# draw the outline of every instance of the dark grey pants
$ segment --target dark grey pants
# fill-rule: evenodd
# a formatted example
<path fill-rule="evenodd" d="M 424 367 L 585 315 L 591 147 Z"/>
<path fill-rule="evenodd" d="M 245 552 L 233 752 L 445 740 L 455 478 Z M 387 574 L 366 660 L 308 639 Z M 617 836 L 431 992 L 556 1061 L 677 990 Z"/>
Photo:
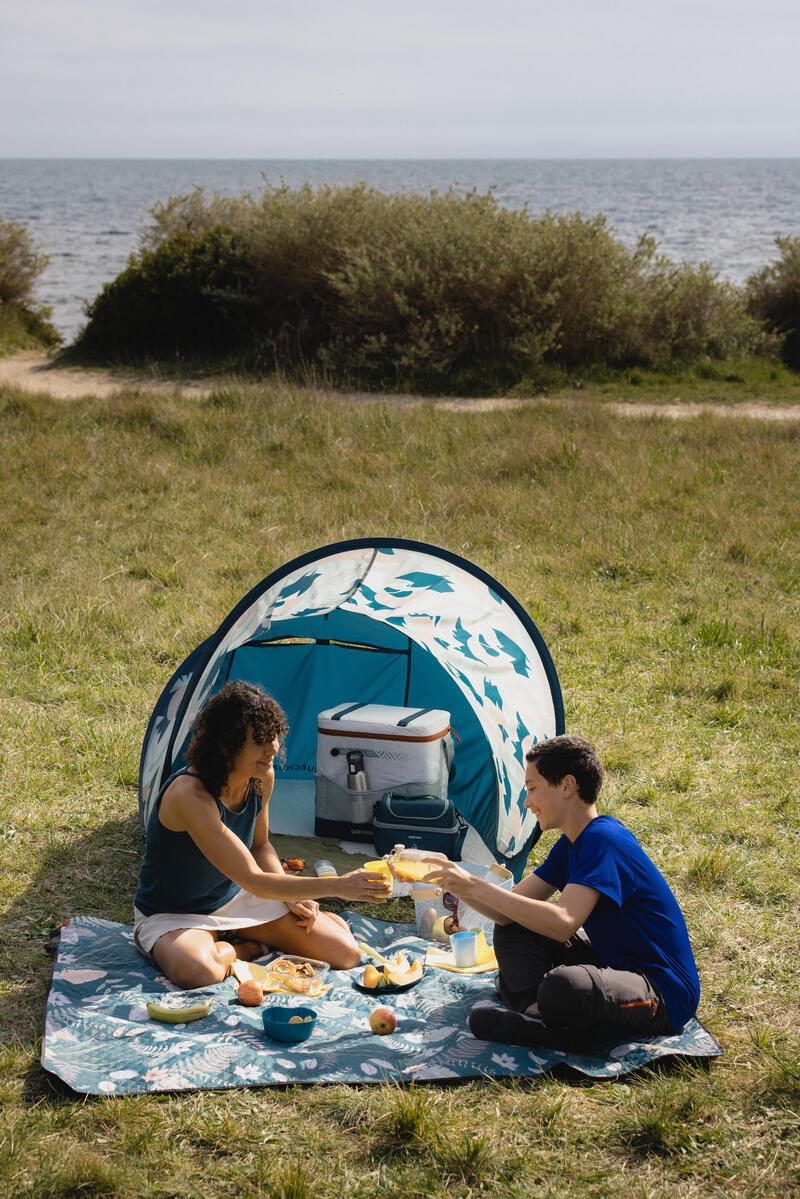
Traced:
<path fill-rule="evenodd" d="M 612 1041 L 629 1036 L 639 1038 L 672 1032 L 668 1010 L 661 994 L 644 974 L 610 968 L 597 956 L 585 934 L 581 931 L 564 943 L 543 936 L 514 923 L 494 926 L 494 948 L 498 963 L 497 991 L 506 1007 L 522 1012 L 536 1002 L 542 1020 L 551 1028 L 563 1029 L 565 1047 Z"/>

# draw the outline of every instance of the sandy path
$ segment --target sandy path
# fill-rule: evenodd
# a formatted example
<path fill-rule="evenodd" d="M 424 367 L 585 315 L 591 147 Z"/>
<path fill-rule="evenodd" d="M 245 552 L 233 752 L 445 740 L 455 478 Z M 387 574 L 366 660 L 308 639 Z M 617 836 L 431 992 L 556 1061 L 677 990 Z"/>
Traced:
<path fill-rule="evenodd" d="M 183 380 L 179 383 L 170 382 L 131 370 L 86 370 L 75 368 L 55 367 L 46 355 L 33 351 L 23 351 L 0 359 L 0 385 L 10 385 L 28 392 L 44 393 L 59 399 L 75 399 L 88 396 L 107 397 L 124 390 L 136 389 L 144 392 L 192 394 L 202 396 L 210 394 L 213 388 L 206 380 Z"/>
<path fill-rule="evenodd" d="M 28 392 L 44 393 L 58 399 L 74 399 L 89 396 L 105 398 L 132 389 L 151 394 L 177 394 L 204 397 L 225 384 L 219 380 L 212 382 L 206 379 L 167 380 L 132 370 L 89 370 L 54 366 L 46 355 L 31 351 L 24 351 L 0 359 L 0 385 L 10 385 Z M 606 401 L 603 406 L 619 415 L 642 418 L 656 416 L 674 419 L 686 419 L 706 413 L 723 416 L 778 421 L 800 421 L 800 406 L 773 405 L 766 403 L 747 403 L 733 404 L 685 402 L 677 399 L 663 404 Z M 352 402 L 380 402 L 403 405 L 431 402 L 446 410 L 474 413 L 499 409 L 516 408 L 536 401 L 501 397 L 478 399 L 440 398 L 430 399 L 412 395 L 377 395 L 366 393 L 327 392 L 325 397 Z"/>

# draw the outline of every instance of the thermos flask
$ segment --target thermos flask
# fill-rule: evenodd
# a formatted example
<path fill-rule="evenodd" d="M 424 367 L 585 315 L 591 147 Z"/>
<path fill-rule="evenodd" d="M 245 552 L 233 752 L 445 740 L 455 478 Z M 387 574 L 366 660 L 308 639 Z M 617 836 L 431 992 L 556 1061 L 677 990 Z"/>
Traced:
<path fill-rule="evenodd" d="M 364 767 L 364 761 L 363 752 L 356 750 L 349 750 L 346 755 L 348 771 L 347 778 L 347 786 L 349 790 L 356 791 L 364 791 L 368 790 L 368 785 L 366 773 Z"/>

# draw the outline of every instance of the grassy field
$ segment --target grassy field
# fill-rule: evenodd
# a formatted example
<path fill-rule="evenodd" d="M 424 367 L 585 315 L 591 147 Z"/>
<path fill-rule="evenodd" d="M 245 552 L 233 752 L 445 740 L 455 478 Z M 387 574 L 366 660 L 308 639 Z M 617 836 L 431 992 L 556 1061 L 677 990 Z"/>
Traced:
<path fill-rule="evenodd" d="M 259 388 L 222 387 L 207 400 L 126 396 L 61 402 L 0 390 L 0 620 L 2 923 L 0 1188 L 9 1199 L 84 1196 L 232 1197 L 465 1196 L 773 1197 L 800 1190 L 800 933 L 800 810 L 797 769 L 800 740 L 800 424 L 703 417 L 686 421 L 616 416 L 592 400 L 615 398 L 613 387 L 483 414 L 325 401 L 279 384 Z M 346 536 L 418 537 L 464 555 L 496 576 L 529 610 L 550 646 L 563 686 L 567 727 L 597 741 L 609 770 L 602 806 L 633 828 L 672 884 L 687 915 L 704 987 L 699 1015 L 727 1049 L 711 1067 L 649 1073 L 607 1085 L 556 1079 L 402 1090 L 392 1087 L 289 1089 L 83 1100 L 65 1092 L 38 1065 L 40 1027 L 50 964 L 42 948 L 51 924 L 76 912 L 128 922 L 139 857 L 136 792 L 139 751 L 150 711 L 173 669 L 259 578 L 300 552 Z M 796 403 L 796 388 L 773 380 L 756 397 Z M 739 385 L 711 381 L 703 397 L 727 400 Z"/>

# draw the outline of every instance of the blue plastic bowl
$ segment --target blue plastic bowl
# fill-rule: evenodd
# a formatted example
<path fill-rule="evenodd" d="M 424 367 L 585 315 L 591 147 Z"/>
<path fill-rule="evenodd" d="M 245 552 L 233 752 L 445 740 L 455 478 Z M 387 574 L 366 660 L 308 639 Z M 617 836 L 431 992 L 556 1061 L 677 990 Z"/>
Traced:
<path fill-rule="evenodd" d="M 312 1009 L 306 1007 L 292 1006 L 272 1006 L 263 1011 L 262 1021 L 265 1034 L 271 1039 L 287 1043 L 299 1043 L 309 1038 L 314 1030 L 318 1014 Z M 291 1018 L 299 1015 L 303 1020 L 290 1023 Z"/>

